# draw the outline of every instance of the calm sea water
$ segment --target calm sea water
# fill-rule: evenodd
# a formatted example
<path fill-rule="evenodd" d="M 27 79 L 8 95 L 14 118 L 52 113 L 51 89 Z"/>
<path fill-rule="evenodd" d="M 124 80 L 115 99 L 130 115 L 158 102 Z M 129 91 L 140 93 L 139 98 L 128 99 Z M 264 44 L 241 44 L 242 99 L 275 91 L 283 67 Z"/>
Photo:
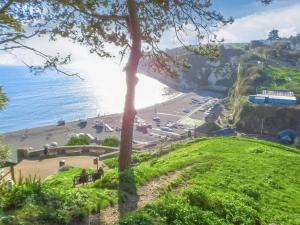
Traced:
<path fill-rule="evenodd" d="M 86 68 L 81 71 L 85 71 L 82 76 L 84 80 L 74 77 L 70 77 L 51 72 L 40 75 L 34 75 L 28 71 L 26 67 L 14 67 L 0 66 L 0 84 L 9 98 L 9 102 L 4 111 L 0 112 L 0 132 L 8 132 L 22 129 L 54 124 L 60 119 L 64 119 L 68 121 L 76 120 L 95 116 L 99 114 L 108 114 L 121 112 L 123 108 L 125 92 L 125 77 L 118 66 L 106 63 L 96 69 Z M 149 106 L 166 100 L 171 97 L 164 95 L 166 87 L 157 81 L 143 75 L 139 74 L 139 82 L 137 86 L 136 107 L 139 108 Z"/>

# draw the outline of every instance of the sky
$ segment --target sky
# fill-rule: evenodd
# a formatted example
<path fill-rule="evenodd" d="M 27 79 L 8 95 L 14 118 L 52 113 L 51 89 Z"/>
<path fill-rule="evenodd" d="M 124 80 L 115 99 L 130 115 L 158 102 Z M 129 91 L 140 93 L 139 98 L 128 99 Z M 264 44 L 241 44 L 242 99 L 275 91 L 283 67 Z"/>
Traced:
<path fill-rule="evenodd" d="M 228 17 L 232 16 L 236 21 L 231 25 L 221 28 L 217 32 L 218 38 L 224 38 L 224 41 L 228 43 L 241 42 L 250 42 L 251 40 L 266 39 L 269 32 L 273 29 L 278 29 L 281 36 L 286 37 L 300 33 L 300 0 L 275 0 L 271 5 L 265 6 L 257 0 L 212 0 L 213 4 L 213 9 L 222 13 L 224 16 Z M 73 65 L 80 67 L 85 64 L 92 65 L 99 59 L 98 57 L 89 53 L 88 49 L 65 40 L 61 40 L 55 43 L 49 43 L 47 39 L 35 39 L 31 41 L 31 44 L 40 49 L 48 53 L 54 54 L 58 51 L 68 54 L 72 54 L 73 61 Z M 20 57 L 16 57 L 11 55 L 4 55 L 0 51 L 0 65 L 17 65 L 22 64 L 21 60 L 34 64 L 39 63 L 39 59 L 25 52 L 15 53 Z M 174 33 L 171 30 L 165 33 L 161 41 L 161 48 L 171 48 L 180 46 L 175 37 Z M 193 40 L 193 35 L 191 34 L 187 34 L 188 40 Z"/>
<path fill-rule="evenodd" d="M 214 8 L 222 12 L 223 15 L 228 16 L 234 16 L 235 22 L 231 25 L 229 25 L 219 31 L 217 36 L 224 38 L 226 42 L 248 42 L 252 40 L 265 39 L 267 38 L 269 32 L 273 29 L 278 29 L 281 36 L 286 37 L 300 33 L 300 0 L 276 0 L 271 4 L 267 6 L 262 5 L 259 1 L 251 0 L 215 0 Z"/>
<path fill-rule="evenodd" d="M 212 0 L 213 2 L 213 8 L 220 12 L 225 16 L 232 16 L 236 19 L 238 19 L 249 15 L 272 10 L 289 6 L 292 6 L 300 2 L 299 0 L 276 0 L 271 4 L 267 6 L 263 6 L 260 1 L 256 0 Z"/>

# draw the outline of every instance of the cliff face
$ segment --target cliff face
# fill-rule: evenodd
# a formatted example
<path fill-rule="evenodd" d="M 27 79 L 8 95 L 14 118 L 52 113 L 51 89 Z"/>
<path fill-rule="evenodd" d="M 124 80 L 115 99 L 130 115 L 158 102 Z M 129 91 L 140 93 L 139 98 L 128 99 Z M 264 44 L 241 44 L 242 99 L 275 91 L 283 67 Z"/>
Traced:
<path fill-rule="evenodd" d="M 245 52 L 240 49 L 232 47 L 231 45 L 222 46 L 220 48 L 220 57 L 216 60 L 212 61 L 206 57 L 189 53 L 184 50 L 185 49 L 180 48 L 168 50 L 169 55 L 174 55 L 184 57 L 191 66 L 191 68 L 187 70 L 182 70 L 178 71 L 178 75 L 176 78 L 172 78 L 163 74 L 157 73 L 153 71 L 147 67 L 147 62 L 142 62 L 138 71 L 152 77 L 173 88 L 177 89 L 198 91 L 203 89 L 216 91 L 227 92 L 228 90 L 233 84 L 235 80 L 237 72 L 237 68 L 239 61 L 240 56 Z"/>
<path fill-rule="evenodd" d="M 264 134 L 271 135 L 277 135 L 281 131 L 287 129 L 291 129 L 296 131 L 300 131 L 300 108 L 298 107 L 277 106 L 269 105 L 256 105 L 246 102 L 241 109 L 238 122 L 236 125 L 238 129 L 244 131 L 248 133 L 260 133 L 262 128 Z M 263 128 L 262 124 L 263 122 Z"/>
<path fill-rule="evenodd" d="M 239 130 L 251 133 L 261 133 L 262 121 L 264 121 L 264 134 L 276 135 L 280 131 L 286 129 L 292 129 L 300 132 L 300 106 L 281 106 L 260 104 L 252 104 L 247 101 L 249 95 L 260 93 L 264 90 L 284 90 L 293 91 L 298 98 L 300 97 L 300 66 L 299 68 L 300 51 L 296 49 L 286 47 L 285 43 L 275 42 L 266 46 L 253 48 L 241 57 L 238 69 L 236 80 L 232 87 L 227 100 L 232 113 L 234 123 Z"/>

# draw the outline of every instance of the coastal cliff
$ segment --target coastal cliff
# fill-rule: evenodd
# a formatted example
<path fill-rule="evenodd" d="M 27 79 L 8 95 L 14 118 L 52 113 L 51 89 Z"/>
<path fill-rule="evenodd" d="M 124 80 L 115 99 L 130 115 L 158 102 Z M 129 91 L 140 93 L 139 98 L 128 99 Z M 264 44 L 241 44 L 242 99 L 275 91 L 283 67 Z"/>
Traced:
<path fill-rule="evenodd" d="M 177 71 L 178 75 L 175 78 L 170 76 L 153 71 L 148 67 L 148 63 L 145 59 L 140 63 L 139 72 L 149 76 L 177 90 L 185 91 L 186 90 L 191 91 L 208 90 L 220 92 L 227 92 L 231 87 L 235 81 L 237 72 L 237 68 L 240 56 L 244 53 L 244 49 L 233 44 L 227 44 L 219 46 L 220 57 L 215 60 L 211 60 L 204 56 L 198 55 L 188 52 L 183 48 L 179 48 L 167 50 L 168 54 L 179 57 L 185 58 L 190 65 L 190 69 Z"/>

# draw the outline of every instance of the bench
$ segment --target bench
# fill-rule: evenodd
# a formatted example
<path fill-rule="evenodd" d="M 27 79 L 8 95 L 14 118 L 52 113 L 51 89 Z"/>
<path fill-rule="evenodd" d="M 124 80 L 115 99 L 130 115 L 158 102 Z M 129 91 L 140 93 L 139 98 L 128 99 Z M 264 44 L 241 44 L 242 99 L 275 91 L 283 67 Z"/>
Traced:
<path fill-rule="evenodd" d="M 88 174 L 83 174 L 76 176 L 74 176 L 73 181 L 73 186 L 76 187 L 76 185 L 83 184 L 83 185 L 91 182 L 94 182 L 102 177 L 104 173 L 104 170 L 102 173 L 96 172 Z"/>

